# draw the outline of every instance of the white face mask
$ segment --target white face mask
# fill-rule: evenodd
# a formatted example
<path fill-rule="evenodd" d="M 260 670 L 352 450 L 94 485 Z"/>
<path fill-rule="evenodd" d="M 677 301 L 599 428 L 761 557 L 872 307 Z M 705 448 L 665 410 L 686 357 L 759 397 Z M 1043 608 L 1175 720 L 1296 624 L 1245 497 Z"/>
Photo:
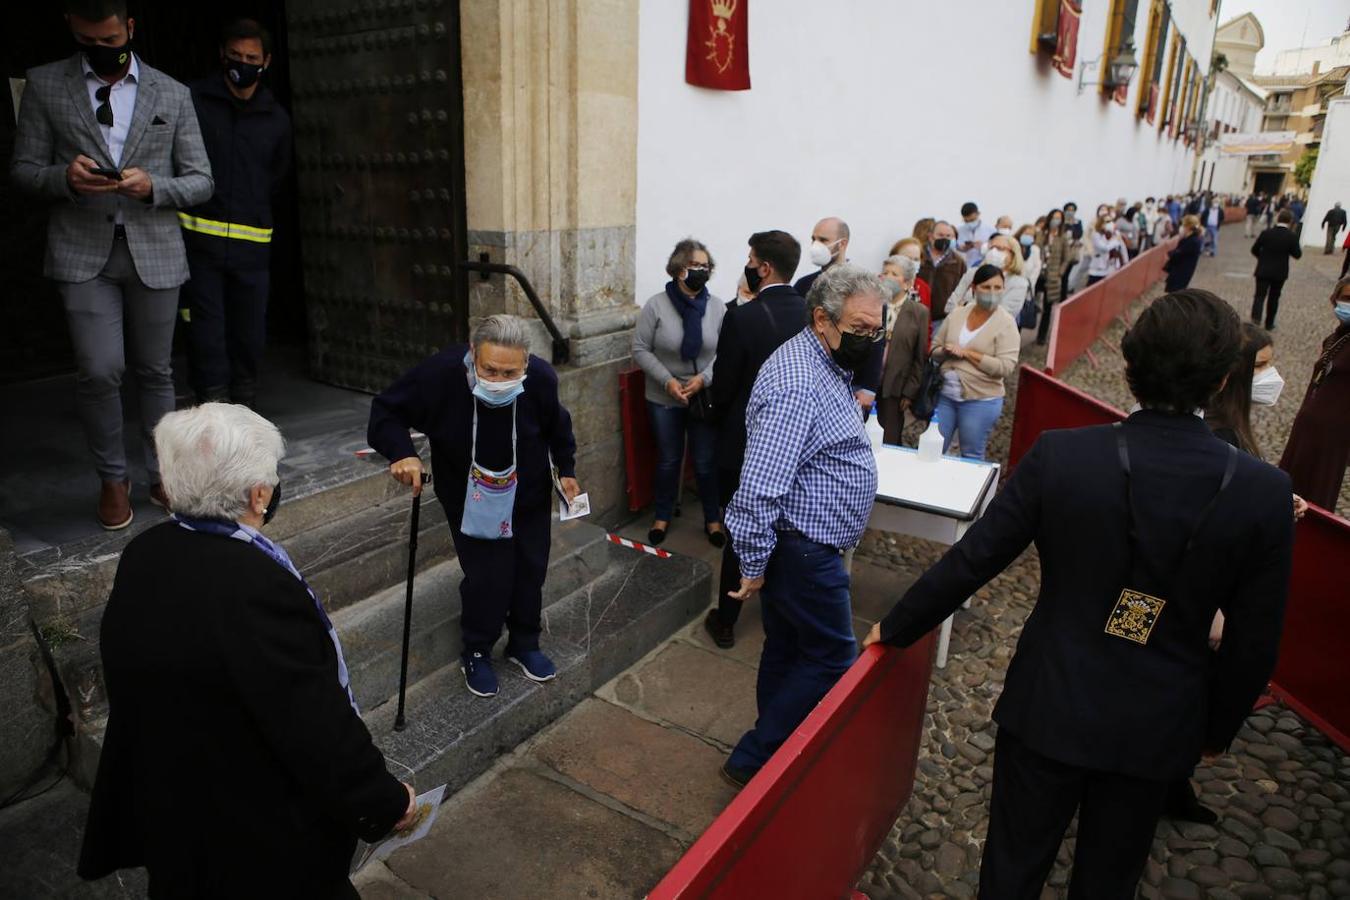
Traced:
<path fill-rule="evenodd" d="M 1273 406 L 1278 401 L 1285 383 L 1283 379 L 1273 365 L 1253 375 L 1252 392 L 1252 403 L 1264 406 Z"/>
<path fill-rule="evenodd" d="M 1116 227 L 1114 222 L 1106 222 L 1103 226 L 1103 231 L 1107 234 L 1113 234 Z"/>
<path fill-rule="evenodd" d="M 814 265 L 822 268 L 828 265 L 832 259 L 832 253 L 831 248 L 827 245 L 813 240 L 809 252 L 809 261 Z"/>
<path fill-rule="evenodd" d="M 996 233 L 1001 235 L 1010 236 L 1012 235 L 1012 229 L 1009 227 L 1004 227 L 996 229 Z"/>
<path fill-rule="evenodd" d="M 996 266 L 1001 269 L 1008 263 L 1008 256 L 1006 252 L 1000 248 L 995 247 L 990 249 L 985 255 L 983 262 L 987 264 Z"/>
<path fill-rule="evenodd" d="M 1003 293 L 1002 291 L 976 291 L 974 295 L 977 305 L 982 308 L 987 310 L 995 308 L 1001 301 Z"/>

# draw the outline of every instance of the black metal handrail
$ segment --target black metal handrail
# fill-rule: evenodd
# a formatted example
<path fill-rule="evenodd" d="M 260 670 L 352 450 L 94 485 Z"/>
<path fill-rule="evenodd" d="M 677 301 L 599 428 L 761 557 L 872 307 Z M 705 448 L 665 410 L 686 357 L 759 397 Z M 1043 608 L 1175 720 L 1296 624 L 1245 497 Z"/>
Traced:
<path fill-rule="evenodd" d="M 493 273 L 514 277 L 552 338 L 552 364 L 563 365 L 569 361 L 570 353 L 569 344 L 549 313 L 526 275 L 518 267 L 508 264 L 491 262 L 486 253 L 481 255 L 478 261 L 466 260 L 460 263 L 460 268 L 468 271 L 479 272 L 486 281 Z"/>

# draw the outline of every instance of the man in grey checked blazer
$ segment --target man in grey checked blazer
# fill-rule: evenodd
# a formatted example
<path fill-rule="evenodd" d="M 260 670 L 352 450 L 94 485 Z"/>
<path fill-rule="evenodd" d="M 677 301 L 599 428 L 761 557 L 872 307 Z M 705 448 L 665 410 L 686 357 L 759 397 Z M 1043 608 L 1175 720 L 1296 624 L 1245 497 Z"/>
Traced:
<path fill-rule="evenodd" d="M 77 400 L 81 419 L 102 485 L 97 516 L 106 529 L 124 528 L 132 519 L 120 389 L 128 355 L 139 386 L 141 431 L 151 500 L 166 508 L 151 432 L 161 416 L 175 407 L 170 358 L 179 287 L 189 276 L 177 210 L 204 202 L 214 192 L 210 168 L 188 88 L 139 60 L 129 47 L 135 29 L 123 0 L 73 0 L 66 4 L 68 24 L 81 51 L 68 58 L 29 70 L 21 104 L 10 176 L 19 188 L 50 200 L 45 272 L 61 291 L 78 367 Z M 95 169 L 117 170 L 117 177 L 100 176 Z"/>

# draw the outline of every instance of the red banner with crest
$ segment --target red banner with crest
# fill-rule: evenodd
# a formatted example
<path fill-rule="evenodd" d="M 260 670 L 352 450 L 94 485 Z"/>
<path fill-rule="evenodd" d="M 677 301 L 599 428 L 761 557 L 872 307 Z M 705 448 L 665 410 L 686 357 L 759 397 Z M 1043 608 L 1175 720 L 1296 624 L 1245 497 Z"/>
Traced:
<path fill-rule="evenodd" d="M 686 49 L 686 82 L 696 86 L 721 90 L 746 90 L 750 88 L 748 52 L 748 0 L 690 0 L 689 22 Z"/>
<path fill-rule="evenodd" d="M 1074 78 L 1075 68 L 1078 34 L 1082 8 L 1080 0 L 1060 0 L 1058 17 L 1056 49 L 1052 61 L 1054 68 L 1067 78 Z"/>

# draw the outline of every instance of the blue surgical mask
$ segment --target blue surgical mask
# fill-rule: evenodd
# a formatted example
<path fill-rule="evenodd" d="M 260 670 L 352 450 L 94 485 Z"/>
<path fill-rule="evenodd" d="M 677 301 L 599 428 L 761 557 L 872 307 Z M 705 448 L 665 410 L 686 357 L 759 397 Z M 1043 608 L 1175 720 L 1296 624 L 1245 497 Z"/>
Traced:
<path fill-rule="evenodd" d="M 1030 234 L 1024 234 L 1019 237 L 1020 244 L 1024 247 L 1030 247 L 1034 242 L 1034 237 Z"/>
<path fill-rule="evenodd" d="M 466 354 L 465 363 L 467 380 L 473 395 L 485 404 L 492 407 L 502 407 L 514 402 L 524 391 L 523 385 L 526 375 L 516 379 L 500 381 L 488 381 L 477 377 L 476 365 L 470 354 Z"/>
<path fill-rule="evenodd" d="M 1350 323 L 1350 301 L 1337 301 L 1334 312 L 1339 321 L 1345 323 Z"/>

